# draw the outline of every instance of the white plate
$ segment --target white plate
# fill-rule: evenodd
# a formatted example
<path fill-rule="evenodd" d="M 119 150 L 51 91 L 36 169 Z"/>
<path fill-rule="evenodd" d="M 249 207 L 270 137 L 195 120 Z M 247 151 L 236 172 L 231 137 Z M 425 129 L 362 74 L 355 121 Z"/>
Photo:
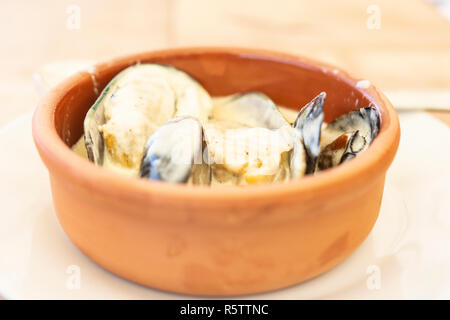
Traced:
<path fill-rule="evenodd" d="M 450 215 L 448 195 L 450 174 L 447 167 L 450 162 L 448 147 L 450 136 L 448 127 L 424 113 L 408 113 L 402 115 L 402 143 L 397 157 L 388 175 L 380 217 L 371 234 L 358 250 L 342 263 L 330 271 L 305 283 L 269 293 L 244 297 L 257 299 L 372 298 L 450 298 Z M 53 210 L 47 171 L 36 152 L 31 135 L 31 114 L 26 114 L 0 130 L 0 294 L 6 298 L 25 299 L 190 299 L 196 297 L 173 294 L 140 286 L 118 277 L 102 269 L 82 254 L 69 240 L 59 225 Z M 424 135 L 420 128 L 435 138 L 431 140 Z"/>

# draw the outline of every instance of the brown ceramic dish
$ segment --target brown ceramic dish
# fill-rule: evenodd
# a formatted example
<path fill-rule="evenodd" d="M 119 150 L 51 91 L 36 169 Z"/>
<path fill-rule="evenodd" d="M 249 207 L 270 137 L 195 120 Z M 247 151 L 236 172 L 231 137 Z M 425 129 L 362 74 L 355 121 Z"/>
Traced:
<path fill-rule="evenodd" d="M 299 283 L 327 271 L 351 254 L 369 234 L 377 218 L 382 198 L 385 176 L 397 150 L 400 134 L 398 118 L 390 102 L 374 86 L 364 89 L 358 88 L 356 80 L 341 70 L 307 59 L 285 54 L 257 50 L 226 48 L 194 48 L 169 50 L 145 53 L 118 59 L 97 65 L 93 74 L 81 72 L 66 80 L 48 94 L 36 110 L 33 120 L 33 134 L 38 151 L 49 171 L 54 204 L 59 221 L 67 234 L 78 248 L 101 266 L 125 278 L 151 287 L 180 293 L 221 296 L 262 292 Z M 170 64 L 191 74 L 213 95 L 222 95 L 251 90 L 264 92 L 277 103 L 297 110 L 321 91 L 326 91 L 325 121 L 329 122 L 340 115 L 370 104 L 377 108 L 381 116 L 381 130 L 369 149 L 357 158 L 330 170 L 285 184 L 239 187 L 192 187 L 127 177 L 96 166 L 72 152 L 70 148 L 82 134 L 84 116 L 102 88 L 121 70 L 139 61 Z"/>

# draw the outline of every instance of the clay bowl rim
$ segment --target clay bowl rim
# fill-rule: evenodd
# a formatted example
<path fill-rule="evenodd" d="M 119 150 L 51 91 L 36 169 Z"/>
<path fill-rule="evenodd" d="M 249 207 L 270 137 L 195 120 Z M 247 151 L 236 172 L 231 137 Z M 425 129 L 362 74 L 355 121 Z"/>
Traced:
<path fill-rule="evenodd" d="M 229 186 L 217 186 L 213 188 L 206 186 L 189 186 L 129 177 L 95 165 L 74 153 L 58 134 L 55 126 L 54 113 L 59 104 L 69 91 L 91 74 L 86 71 L 81 71 L 67 78 L 45 96 L 38 105 L 33 116 L 32 131 L 36 146 L 50 172 L 59 171 L 70 177 L 71 181 L 80 183 L 86 186 L 97 186 L 97 191 L 103 190 L 105 194 L 125 194 L 139 198 L 143 196 L 158 195 L 187 200 L 240 200 L 261 199 L 286 195 L 297 195 L 304 192 L 317 192 L 339 188 L 364 174 L 367 179 L 377 176 L 379 171 L 384 173 L 390 165 L 397 149 L 400 137 L 400 129 L 397 113 L 388 99 L 372 84 L 367 88 L 360 88 L 355 85 L 361 78 L 356 78 L 340 68 L 305 57 L 268 50 L 230 47 L 193 47 L 150 51 L 121 57 L 94 65 L 92 69 L 96 73 L 109 68 L 114 65 L 127 64 L 132 65 L 139 61 L 164 56 L 179 56 L 204 53 L 208 54 L 221 53 L 236 55 L 258 60 L 268 60 L 295 65 L 299 67 L 327 73 L 347 83 L 367 97 L 379 111 L 381 119 L 380 132 L 369 148 L 365 152 L 349 162 L 328 170 L 285 183 L 241 187 Z"/>

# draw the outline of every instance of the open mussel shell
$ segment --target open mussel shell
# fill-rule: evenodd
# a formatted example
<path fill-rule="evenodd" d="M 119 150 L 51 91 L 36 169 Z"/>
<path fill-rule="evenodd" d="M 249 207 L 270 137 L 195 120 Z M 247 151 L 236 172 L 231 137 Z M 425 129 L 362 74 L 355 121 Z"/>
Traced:
<path fill-rule="evenodd" d="M 211 98 L 204 88 L 194 79 L 182 71 L 170 66 L 151 63 L 143 63 L 128 67 L 115 76 L 103 91 L 97 100 L 87 113 L 84 123 L 85 143 L 89 159 L 100 166 L 104 163 L 105 154 L 110 155 L 113 160 L 127 167 L 138 169 L 145 144 L 149 136 L 161 125 L 171 118 L 186 116 L 194 117 L 204 122 L 208 120 L 212 107 Z"/>
<path fill-rule="evenodd" d="M 305 173 L 309 174 L 314 172 L 316 167 L 317 158 L 319 154 L 320 150 L 321 129 L 324 115 L 323 112 L 324 101 L 326 97 L 326 92 L 322 92 L 301 109 L 300 112 L 293 125 L 294 130 L 301 139 L 306 153 L 305 157 L 306 161 L 306 166 Z"/>
<path fill-rule="evenodd" d="M 203 159 L 204 148 L 205 146 L 202 125 L 198 120 L 189 117 L 173 118 L 157 129 L 147 142 L 141 164 L 139 173 L 140 177 L 157 180 L 176 183 L 209 184 L 211 179 L 211 175 L 210 166 Z"/>
<path fill-rule="evenodd" d="M 236 122 L 248 127 L 258 127 L 270 129 L 276 129 L 280 128 L 288 123 L 272 100 L 264 94 L 259 92 L 251 92 L 247 93 L 238 94 L 218 100 L 217 106 L 213 110 L 213 118 L 220 121 L 229 121 Z"/>
<path fill-rule="evenodd" d="M 368 107 L 364 108 L 360 108 L 359 110 L 353 111 L 339 117 L 325 127 L 323 131 L 324 143 L 326 145 L 338 138 L 341 134 L 358 131 L 359 135 L 363 136 L 368 144 L 370 145 L 378 134 L 380 126 L 380 119 L 377 110 L 373 107 Z"/>
<path fill-rule="evenodd" d="M 319 171 L 334 167 L 355 157 L 360 153 L 367 149 L 369 144 L 365 138 L 357 131 L 350 133 L 345 133 L 340 136 L 322 150 L 318 158 L 317 167 Z"/>

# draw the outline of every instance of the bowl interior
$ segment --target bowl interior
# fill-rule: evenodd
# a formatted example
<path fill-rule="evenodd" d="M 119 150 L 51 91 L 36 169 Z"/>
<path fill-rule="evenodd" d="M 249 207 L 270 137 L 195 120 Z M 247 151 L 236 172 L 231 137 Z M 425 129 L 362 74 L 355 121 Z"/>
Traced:
<path fill-rule="evenodd" d="M 91 74 L 85 73 L 81 78 L 67 93 L 57 106 L 55 112 L 55 124 L 58 134 L 69 147 L 76 142 L 83 133 L 83 122 L 85 115 L 100 93 L 110 80 L 119 72 L 125 68 L 136 63 L 153 62 L 171 65 L 185 71 L 199 81 L 212 96 L 217 96 L 249 91 L 259 91 L 265 93 L 278 104 L 298 110 L 320 92 L 324 90 L 327 94 L 324 109 L 326 123 L 340 115 L 356 109 L 370 105 L 377 107 L 373 100 L 361 90 L 356 87 L 342 71 L 316 64 L 286 58 L 253 54 L 244 54 L 236 52 L 175 52 L 171 54 L 157 54 L 140 55 L 98 65 Z"/>

